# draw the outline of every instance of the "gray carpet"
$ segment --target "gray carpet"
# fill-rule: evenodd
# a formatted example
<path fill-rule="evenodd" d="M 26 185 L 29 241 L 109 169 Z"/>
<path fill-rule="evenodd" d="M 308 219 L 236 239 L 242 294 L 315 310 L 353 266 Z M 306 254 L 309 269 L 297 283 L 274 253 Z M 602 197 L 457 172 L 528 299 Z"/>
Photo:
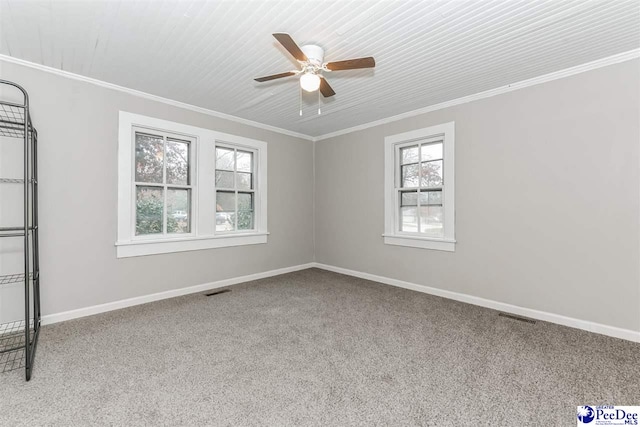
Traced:
<path fill-rule="evenodd" d="M 43 327 L 33 380 L 26 384 L 22 370 L 0 375 L 0 426 L 37 425 L 71 426 L 76 425 L 239 425 L 283 426 L 288 425 L 340 426 L 347 425 L 448 425 L 538 426 L 575 425 L 576 406 L 584 404 L 640 404 L 640 345 L 542 322 L 533 325 L 497 316 L 495 311 L 320 270 L 312 269 L 234 286 L 231 292 L 207 298 L 200 293 Z"/>

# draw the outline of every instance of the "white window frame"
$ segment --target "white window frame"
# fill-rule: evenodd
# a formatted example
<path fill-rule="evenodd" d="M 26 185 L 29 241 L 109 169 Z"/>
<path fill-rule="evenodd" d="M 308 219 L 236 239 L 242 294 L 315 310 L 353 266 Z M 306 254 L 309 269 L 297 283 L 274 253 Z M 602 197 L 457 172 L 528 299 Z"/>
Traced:
<path fill-rule="evenodd" d="M 163 184 L 142 182 L 135 181 L 135 156 L 132 152 L 131 171 L 132 176 L 131 187 L 131 204 L 133 211 L 131 217 L 132 241 L 139 240 L 159 240 L 171 238 L 184 238 L 193 237 L 196 235 L 193 218 L 197 203 L 197 188 L 194 184 L 196 174 L 195 159 L 194 153 L 196 144 L 196 139 L 192 136 L 157 129 L 153 129 L 146 127 L 132 126 L 131 133 L 131 143 L 135 154 L 135 133 L 139 132 L 157 136 L 161 136 L 165 139 L 172 138 L 184 140 L 189 142 L 189 185 L 176 185 L 165 182 Z M 167 206 L 166 200 L 168 187 L 191 189 L 190 211 L 191 215 L 190 222 L 190 233 L 164 233 L 167 226 L 167 220 L 166 215 L 163 215 L 163 234 L 135 235 L 136 216 L 134 207 L 136 206 L 136 186 L 158 187 L 163 189 L 165 198 L 164 203 L 165 210 Z"/>
<path fill-rule="evenodd" d="M 250 230 L 218 231 L 215 233 L 220 235 L 243 234 L 254 232 L 256 228 L 256 210 L 258 194 L 256 188 L 257 175 L 255 171 L 257 170 L 257 164 L 258 152 L 254 149 L 250 147 L 233 144 L 229 144 L 222 141 L 216 142 L 216 147 L 234 150 L 234 156 L 239 151 L 249 152 L 253 155 L 252 159 L 253 163 L 252 181 L 252 187 L 250 190 L 237 188 L 236 179 L 237 166 L 234 172 L 234 187 L 232 188 L 227 187 L 215 188 L 216 192 L 215 196 L 216 210 L 218 205 L 217 194 L 218 191 L 225 192 L 234 192 L 236 197 L 236 202 L 235 211 L 236 217 L 234 225 L 237 229 L 238 199 L 238 193 L 244 193 L 248 192 L 253 194 L 254 212 L 254 228 Z M 214 159 L 214 171 L 217 170 Z"/>
<path fill-rule="evenodd" d="M 119 258 L 235 246 L 267 243 L 267 146 L 266 142 L 132 113 L 119 111 L 118 164 L 118 223 L 116 244 L 116 254 Z M 191 232 L 187 234 L 172 234 L 147 236 L 135 235 L 135 186 L 134 182 L 135 136 L 134 132 L 139 130 L 172 134 L 190 139 L 191 181 L 192 195 Z M 252 151 L 254 155 L 254 230 L 216 232 L 215 148 L 217 144 Z"/>
<path fill-rule="evenodd" d="M 384 145 L 385 155 L 385 231 L 383 235 L 385 245 L 386 244 L 455 252 L 455 164 L 455 121 L 386 137 Z M 444 232 L 442 238 L 427 237 L 417 232 L 406 232 L 400 231 L 400 203 L 398 194 L 400 185 L 399 160 L 399 147 L 424 142 L 440 138 L 443 142 L 443 181 L 442 192 L 444 216 Z"/>

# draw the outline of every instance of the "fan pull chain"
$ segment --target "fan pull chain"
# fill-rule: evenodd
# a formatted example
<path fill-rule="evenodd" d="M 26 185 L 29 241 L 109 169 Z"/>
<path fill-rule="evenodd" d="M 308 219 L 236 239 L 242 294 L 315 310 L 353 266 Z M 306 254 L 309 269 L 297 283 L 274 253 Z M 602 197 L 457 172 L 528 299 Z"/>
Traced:
<path fill-rule="evenodd" d="M 321 112 L 321 107 L 320 100 L 321 102 L 320 95 L 320 90 L 318 90 L 318 115 L 319 115 L 323 114 Z"/>
<path fill-rule="evenodd" d="M 301 116 L 303 115 L 302 104 L 302 89 L 303 88 L 299 87 L 299 115 Z"/>

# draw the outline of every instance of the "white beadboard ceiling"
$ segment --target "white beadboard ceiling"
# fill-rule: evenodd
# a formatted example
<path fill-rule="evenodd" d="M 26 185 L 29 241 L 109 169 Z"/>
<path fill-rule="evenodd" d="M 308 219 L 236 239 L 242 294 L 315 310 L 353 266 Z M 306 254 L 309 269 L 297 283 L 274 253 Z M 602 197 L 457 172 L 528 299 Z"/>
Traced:
<path fill-rule="evenodd" d="M 0 0 L 0 50 L 2 54 L 311 136 L 317 136 L 481 92 L 628 51 L 640 48 L 640 7 L 637 0 L 453 1 L 76 1 Z M 374 55 L 378 66 L 373 70 L 358 70 L 327 73 L 328 80 L 338 95 L 322 101 L 322 115 L 317 115 L 317 95 L 303 95 L 304 116 L 299 117 L 299 89 L 295 76 L 262 84 L 252 78 L 291 70 L 296 62 L 270 35 L 275 32 L 287 32 L 301 45 L 312 42 L 325 48 L 325 60 L 331 61 Z"/>

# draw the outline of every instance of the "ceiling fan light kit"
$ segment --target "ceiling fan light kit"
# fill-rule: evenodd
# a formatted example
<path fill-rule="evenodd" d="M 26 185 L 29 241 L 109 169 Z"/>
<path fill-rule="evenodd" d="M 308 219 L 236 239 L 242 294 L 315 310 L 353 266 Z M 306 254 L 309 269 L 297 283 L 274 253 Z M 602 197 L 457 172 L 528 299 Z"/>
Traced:
<path fill-rule="evenodd" d="M 316 74 L 309 72 L 303 74 L 300 78 L 300 85 L 302 89 L 308 92 L 313 92 L 319 89 L 320 85 L 320 77 Z"/>
<path fill-rule="evenodd" d="M 373 57 L 360 58 L 334 62 L 324 62 L 324 49 L 316 45 L 306 45 L 299 47 L 288 33 L 274 33 L 273 37 L 300 63 L 301 69 L 268 76 L 256 78 L 255 81 L 262 82 L 301 74 L 299 83 L 301 88 L 308 92 L 313 92 L 317 90 L 325 97 L 330 97 L 336 94 L 331 87 L 322 73 L 326 72 L 375 67 L 375 61 Z"/>

